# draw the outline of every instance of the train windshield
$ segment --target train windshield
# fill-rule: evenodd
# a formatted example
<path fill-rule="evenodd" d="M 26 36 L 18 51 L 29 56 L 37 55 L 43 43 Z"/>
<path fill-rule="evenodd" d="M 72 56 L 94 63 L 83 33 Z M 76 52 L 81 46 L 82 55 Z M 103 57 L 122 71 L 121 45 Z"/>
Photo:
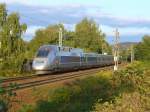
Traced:
<path fill-rule="evenodd" d="M 37 52 L 37 57 L 47 57 L 50 51 L 50 48 L 43 48 L 39 49 L 38 54 Z"/>

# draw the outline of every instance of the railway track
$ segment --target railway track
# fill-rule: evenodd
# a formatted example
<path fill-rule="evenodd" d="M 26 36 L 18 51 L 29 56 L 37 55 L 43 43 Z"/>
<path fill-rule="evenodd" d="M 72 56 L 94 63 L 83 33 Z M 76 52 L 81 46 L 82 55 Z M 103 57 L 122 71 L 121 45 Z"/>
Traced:
<path fill-rule="evenodd" d="M 3 84 L 4 86 L 2 87 L 6 90 L 17 90 L 33 87 L 42 85 L 47 84 L 48 84 L 60 81 L 64 81 L 70 79 L 79 78 L 77 77 L 85 76 L 99 72 L 101 70 L 106 70 L 114 68 L 111 66 L 107 66 L 109 67 L 98 68 L 86 70 L 84 70 L 76 72 L 67 73 L 52 75 L 40 76 L 36 75 L 38 76 L 35 75 L 31 76 L 23 77 L 9 78 L 2 81 L 4 81 Z M 13 88 L 10 87 L 10 85 L 6 85 L 9 83 L 16 83 L 17 86 Z"/>
<path fill-rule="evenodd" d="M 6 82 L 17 81 L 22 80 L 29 79 L 37 77 L 36 75 L 32 75 L 30 76 L 26 76 L 18 77 L 14 77 L 3 79 L 1 79 L 1 82 L 5 83 Z"/>

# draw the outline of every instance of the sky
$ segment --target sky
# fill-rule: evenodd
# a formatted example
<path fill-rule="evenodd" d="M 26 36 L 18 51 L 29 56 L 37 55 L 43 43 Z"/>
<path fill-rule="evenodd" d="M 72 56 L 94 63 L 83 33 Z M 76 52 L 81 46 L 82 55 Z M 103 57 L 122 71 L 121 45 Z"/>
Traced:
<path fill-rule="evenodd" d="M 44 28 L 51 24 L 63 23 L 67 29 L 73 31 L 75 27 L 75 25 L 85 17 L 95 20 L 107 37 L 107 41 L 110 43 L 114 42 L 113 41 L 114 33 L 115 28 L 118 28 L 120 33 L 120 41 L 123 42 L 137 42 L 141 41 L 142 37 L 142 36 L 150 34 L 150 12 L 149 14 L 150 7 L 149 9 L 150 0 L 0 0 L 0 3 L 6 3 L 8 11 L 8 13 L 14 12 L 18 12 L 20 15 L 20 19 L 21 23 L 25 23 L 28 25 L 28 29 L 24 35 L 24 40 L 28 41 L 32 39 L 35 35 L 35 31 L 40 28 Z"/>

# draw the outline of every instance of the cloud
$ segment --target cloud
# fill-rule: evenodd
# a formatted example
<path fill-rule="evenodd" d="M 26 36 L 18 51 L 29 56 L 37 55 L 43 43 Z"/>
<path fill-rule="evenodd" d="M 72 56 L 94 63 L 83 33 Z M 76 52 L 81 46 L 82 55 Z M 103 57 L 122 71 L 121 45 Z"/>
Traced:
<path fill-rule="evenodd" d="M 18 3 L 19 4 L 29 5 L 33 4 L 33 0 L 0 0 L 1 3 L 14 4 Z"/>
<path fill-rule="evenodd" d="M 33 37 L 34 36 L 36 31 L 39 29 L 41 29 L 45 27 L 43 26 L 29 26 L 27 29 L 27 30 L 23 37 L 25 37 L 23 39 L 27 41 L 30 41 Z"/>
<path fill-rule="evenodd" d="M 38 25 L 43 26 L 49 24 L 53 24 L 61 22 L 63 22 L 67 24 L 74 24 L 78 22 L 85 17 L 88 17 L 93 19 L 96 20 L 97 23 L 105 25 L 112 27 L 150 27 L 150 18 L 144 19 L 146 18 L 137 18 L 113 16 L 113 15 L 102 11 L 100 7 L 87 6 L 81 5 L 71 5 L 53 6 L 48 7 L 38 6 L 32 6 L 17 4 L 10 4 L 12 5 L 8 5 L 8 9 L 11 13 L 11 11 L 16 11 L 20 13 L 22 21 L 25 22 L 27 22 L 28 25 Z"/>
<path fill-rule="evenodd" d="M 75 25 L 77 24 L 63 24 L 66 30 L 67 29 L 71 31 L 74 31 L 75 29 Z"/>
<path fill-rule="evenodd" d="M 103 24 L 108 25 L 112 27 L 149 27 L 150 29 L 150 17 L 149 19 L 141 18 L 135 18 L 131 17 L 133 18 L 127 17 L 116 17 L 109 15 L 105 15 L 107 16 L 103 16 L 99 18 L 102 20 Z"/>
<path fill-rule="evenodd" d="M 12 12 L 16 11 L 20 13 L 21 21 L 27 23 L 29 25 L 48 26 L 46 25 L 51 24 L 62 23 L 69 24 L 74 24 L 80 21 L 82 18 L 87 16 L 86 7 L 78 6 L 65 6 L 57 7 L 53 6 L 49 7 L 33 6 L 19 5 L 15 4 L 13 5 L 8 5 L 8 9 L 9 13 Z"/>
<path fill-rule="evenodd" d="M 143 36 L 147 34 L 149 34 L 150 36 L 150 28 L 146 28 L 145 26 L 145 28 L 141 27 L 142 28 L 130 27 L 119 27 L 118 29 L 120 36 L 119 42 L 139 42 L 141 41 Z M 100 25 L 100 29 L 102 29 L 102 33 L 103 31 L 106 35 L 106 38 L 107 42 L 111 43 L 109 44 L 114 44 L 115 30 L 116 27 L 113 27 L 104 25 Z"/>
<path fill-rule="evenodd" d="M 41 29 L 45 27 L 43 26 L 29 26 L 26 32 L 26 33 L 31 34 L 33 35 L 34 33 L 37 29 Z"/>
<path fill-rule="evenodd" d="M 133 27 L 122 27 L 118 28 L 118 29 L 120 33 L 120 35 L 124 36 L 128 36 L 133 35 L 133 36 L 138 35 L 142 35 L 149 34 L 150 36 L 150 28 L 144 27 L 139 28 Z M 101 28 L 103 31 L 104 32 L 109 36 L 114 36 L 114 34 L 115 28 L 109 26 L 103 25 L 101 25 Z"/>
<path fill-rule="evenodd" d="M 132 42 L 137 42 L 141 41 L 141 40 L 144 35 L 150 35 L 150 28 L 144 27 L 139 28 L 133 27 L 122 27 L 118 28 L 120 36 L 120 40 L 118 41 L 122 42 L 126 42 L 124 41 L 129 42 L 129 41 Z M 110 43 L 113 43 L 115 35 L 115 28 L 108 26 L 102 25 L 100 26 L 103 32 L 105 32 L 107 41 Z"/>
<path fill-rule="evenodd" d="M 134 37 L 138 35 L 139 36 L 141 36 L 145 34 L 150 34 L 149 32 L 150 30 L 150 18 L 144 19 L 146 18 L 135 18 L 125 17 L 113 16 L 112 14 L 102 11 L 100 7 L 88 6 L 88 7 L 85 5 L 77 5 L 79 4 L 73 5 L 51 6 L 47 7 L 48 6 L 38 6 L 32 5 L 34 6 L 28 5 L 26 5 L 27 3 L 25 5 L 21 4 L 8 4 L 8 9 L 9 13 L 12 12 L 16 11 L 20 13 L 20 18 L 22 23 L 26 23 L 29 27 L 25 35 L 26 39 L 29 40 L 34 36 L 35 31 L 39 28 L 45 27 L 49 25 L 50 24 L 64 23 L 65 27 L 70 30 L 74 30 L 75 26 L 75 24 L 82 20 L 85 16 L 86 17 L 96 20 L 97 23 L 101 25 L 103 32 L 105 32 L 108 36 L 112 36 L 114 35 L 113 32 L 114 28 L 117 27 L 119 28 L 120 34 L 122 36 Z M 21 1 L 22 3 L 26 1 Z M 17 0 L 19 1 L 21 0 Z"/>
<path fill-rule="evenodd" d="M 73 8 L 75 8 L 79 6 L 81 6 L 81 2 L 75 2 L 77 1 L 73 2 L 67 1 L 65 0 L 61 1 L 57 0 L 53 1 L 54 0 L 0 0 L 1 3 L 5 3 L 9 5 L 16 5 L 14 4 L 29 6 L 34 7 L 38 7 L 36 6 L 41 7 L 56 7 L 57 5 L 58 8 L 63 6 L 64 7 L 68 7 L 69 6 Z M 89 4 L 91 5 L 85 4 L 83 5 L 88 7 L 89 5 L 90 7 L 93 5 Z M 93 6 L 95 6 L 94 4 Z"/>

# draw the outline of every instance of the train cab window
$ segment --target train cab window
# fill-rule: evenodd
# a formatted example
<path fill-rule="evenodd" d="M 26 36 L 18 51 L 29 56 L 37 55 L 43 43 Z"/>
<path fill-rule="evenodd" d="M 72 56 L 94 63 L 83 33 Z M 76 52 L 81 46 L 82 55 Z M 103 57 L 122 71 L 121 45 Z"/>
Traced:
<path fill-rule="evenodd" d="M 43 48 L 39 49 L 39 50 L 36 57 L 47 57 L 50 51 L 50 48 Z"/>
<path fill-rule="evenodd" d="M 58 48 L 59 52 L 61 50 L 59 46 Z"/>

